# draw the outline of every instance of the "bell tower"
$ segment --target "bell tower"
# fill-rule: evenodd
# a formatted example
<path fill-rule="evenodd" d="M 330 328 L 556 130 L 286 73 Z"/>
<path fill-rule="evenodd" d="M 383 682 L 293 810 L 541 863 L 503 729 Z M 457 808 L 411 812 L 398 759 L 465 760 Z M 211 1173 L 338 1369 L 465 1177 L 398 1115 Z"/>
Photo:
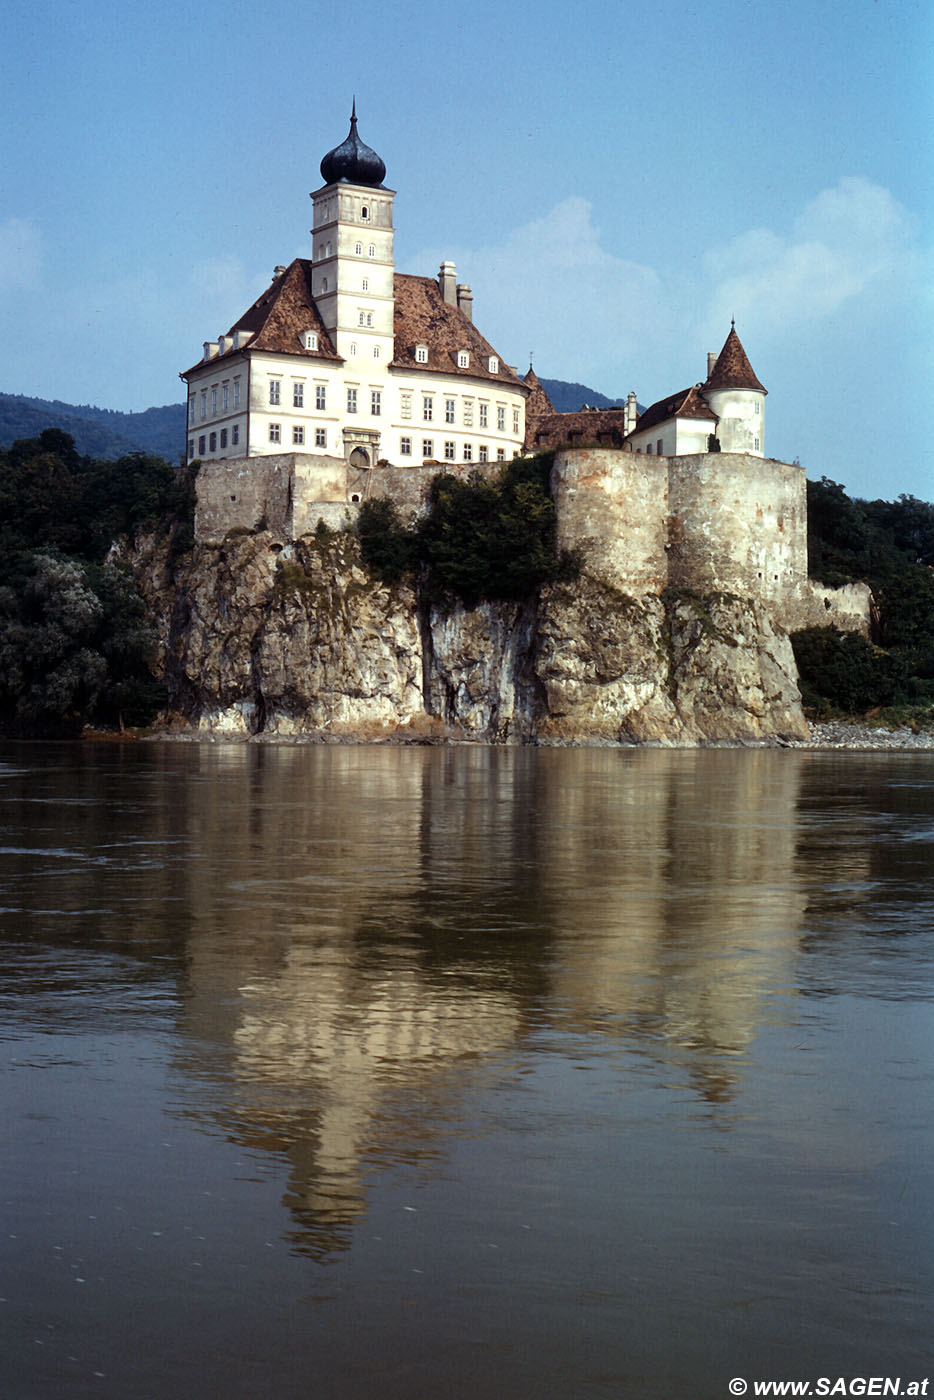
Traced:
<path fill-rule="evenodd" d="M 351 372 L 356 362 L 365 383 L 373 370 L 387 366 L 393 358 L 393 202 L 395 192 L 383 185 L 387 167 L 375 151 L 363 143 L 358 134 L 354 100 L 348 138 L 324 156 L 319 167 L 325 184 L 311 194 L 313 210 L 312 294 L 337 351 Z"/>

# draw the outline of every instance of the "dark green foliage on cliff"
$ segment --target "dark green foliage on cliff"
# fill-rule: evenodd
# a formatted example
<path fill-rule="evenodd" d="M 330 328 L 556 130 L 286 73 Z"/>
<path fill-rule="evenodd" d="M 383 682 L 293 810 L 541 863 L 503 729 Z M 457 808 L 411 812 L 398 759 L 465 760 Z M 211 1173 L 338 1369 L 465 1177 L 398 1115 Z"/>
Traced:
<path fill-rule="evenodd" d="M 484 600 L 519 600 L 527 597 L 544 584 L 574 574 L 575 560 L 558 554 L 555 538 L 556 516 L 549 489 L 552 453 L 529 458 L 516 458 L 491 477 L 474 470 L 467 478 L 441 473 L 431 482 L 428 515 L 420 522 L 405 528 L 391 502 L 375 500 L 362 506 L 358 526 L 364 560 L 374 573 L 386 582 L 394 582 L 407 572 L 417 571 L 422 594 L 429 602 L 458 598 L 469 608 Z"/>
<path fill-rule="evenodd" d="M 418 543 L 415 529 L 402 524 L 395 503 L 385 497 L 364 501 L 358 516 L 357 529 L 363 558 L 371 572 L 387 584 L 394 584 L 417 565 Z"/>
<path fill-rule="evenodd" d="M 859 638 L 843 638 L 832 629 L 811 629 L 792 638 L 807 702 L 852 713 L 898 703 L 934 700 L 934 506 L 904 494 L 893 502 L 851 499 L 840 484 L 824 478 L 808 484 L 808 544 L 810 576 L 830 586 L 862 581 L 870 584 L 878 610 L 878 648 Z"/>
<path fill-rule="evenodd" d="M 907 666 L 901 658 L 877 647 L 856 633 L 841 633 L 832 627 L 806 629 L 793 634 L 792 642 L 799 673 L 803 703 L 822 712 L 833 709 L 852 714 L 904 702 L 908 699 L 908 681 Z"/>
<path fill-rule="evenodd" d="M 84 724 L 144 724 L 164 702 L 164 693 L 150 672 L 156 641 L 132 575 L 121 564 L 105 561 L 114 544 L 144 531 L 163 535 L 171 530 L 173 546 L 182 548 L 192 539 L 193 473 L 136 452 L 113 463 L 80 456 L 70 435 L 51 427 L 35 439 L 19 441 L 0 453 L 0 728 L 6 732 L 43 734 L 75 732 Z"/>

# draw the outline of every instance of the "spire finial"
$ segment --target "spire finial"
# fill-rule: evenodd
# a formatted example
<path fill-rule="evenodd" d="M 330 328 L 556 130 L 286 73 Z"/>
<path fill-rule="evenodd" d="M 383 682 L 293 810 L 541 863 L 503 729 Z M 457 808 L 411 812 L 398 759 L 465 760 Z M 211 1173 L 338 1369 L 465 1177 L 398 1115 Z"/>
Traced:
<path fill-rule="evenodd" d="M 357 120 L 356 116 L 355 107 L 355 93 L 352 100 L 352 106 L 351 125 L 354 126 Z"/>
<path fill-rule="evenodd" d="M 731 330 L 735 330 L 735 317 L 731 317 Z"/>

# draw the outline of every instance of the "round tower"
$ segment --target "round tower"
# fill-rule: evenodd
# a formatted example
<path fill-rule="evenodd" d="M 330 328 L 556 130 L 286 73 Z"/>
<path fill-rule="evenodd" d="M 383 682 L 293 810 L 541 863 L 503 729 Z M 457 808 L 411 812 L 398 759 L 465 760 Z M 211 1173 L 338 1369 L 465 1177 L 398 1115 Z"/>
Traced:
<path fill-rule="evenodd" d="M 701 387 L 701 392 L 718 420 L 717 435 L 721 451 L 764 457 L 764 402 L 767 391 L 756 376 L 733 324 L 721 351 L 709 371 L 707 379 Z"/>

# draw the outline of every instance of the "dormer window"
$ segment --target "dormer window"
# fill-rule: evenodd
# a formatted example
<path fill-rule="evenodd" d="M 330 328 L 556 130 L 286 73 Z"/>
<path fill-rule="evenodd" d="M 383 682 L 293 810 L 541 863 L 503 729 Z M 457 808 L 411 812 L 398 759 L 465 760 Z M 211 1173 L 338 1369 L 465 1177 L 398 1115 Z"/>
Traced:
<path fill-rule="evenodd" d="M 415 359 L 417 363 L 423 364 L 427 364 L 428 360 L 428 347 L 424 344 L 417 344 L 415 348 Z"/>
<path fill-rule="evenodd" d="M 490 373 L 495 374 L 499 373 L 499 361 L 497 356 L 490 356 L 488 360 L 488 369 Z"/>
<path fill-rule="evenodd" d="M 465 350 L 460 350 L 457 354 L 457 367 L 464 369 L 469 368 L 469 353 Z"/>
<path fill-rule="evenodd" d="M 312 351 L 317 351 L 318 347 L 318 337 L 316 332 L 312 331 L 305 331 L 302 338 L 304 349 Z"/>

